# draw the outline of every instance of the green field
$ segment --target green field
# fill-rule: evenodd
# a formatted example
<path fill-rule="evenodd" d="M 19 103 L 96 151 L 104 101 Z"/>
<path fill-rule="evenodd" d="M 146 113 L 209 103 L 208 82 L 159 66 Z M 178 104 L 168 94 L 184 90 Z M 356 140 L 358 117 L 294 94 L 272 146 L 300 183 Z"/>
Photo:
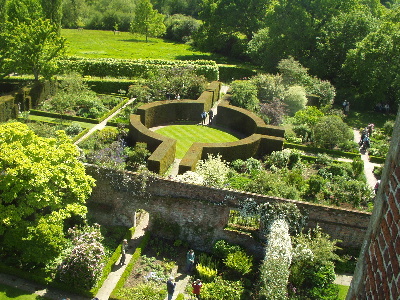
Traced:
<path fill-rule="evenodd" d="M 147 44 L 144 36 L 136 35 L 126 32 L 120 32 L 120 34 L 114 34 L 113 31 L 95 30 L 62 29 L 61 33 L 67 40 L 67 55 L 91 58 L 108 58 L 131 59 L 155 59 L 178 60 L 192 60 L 201 59 L 212 60 L 221 59 L 213 54 L 196 51 L 192 49 L 190 45 L 177 43 L 161 39 L 149 38 Z"/>
<path fill-rule="evenodd" d="M 163 135 L 177 140 L 176 158 L 181 159 L 185 154 L 190 147 L 194 142 L 207 143 L 220 143 L 237 141 L 238 138 L 226 132 L 213 128 L 207 126 L 195 125 L 170 125 L 156 130 L 156 132 Z"/>

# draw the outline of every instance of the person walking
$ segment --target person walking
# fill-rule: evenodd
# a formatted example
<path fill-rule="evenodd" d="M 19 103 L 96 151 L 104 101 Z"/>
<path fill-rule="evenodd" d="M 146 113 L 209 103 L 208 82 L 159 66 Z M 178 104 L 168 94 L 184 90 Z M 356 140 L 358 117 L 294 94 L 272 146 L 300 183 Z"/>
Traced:
<path fill-rule="evenodd" d="M 125 238 L 122 242 L 121 247 L 121 256 L 120 265 L 124 265 L 125 263 L 127 247 L 128 247 L 128 244 L 126 239 Z"/>
<path fill-rule="evenodd" d="M 186 271 L 187 273 L 191 273 L 193 269 L 194 265 L 195 257 L 194 251 L 191 249 L 187 252 L 186 261 Z"/>
<path fill-rule="evenodd" d="M 197 299 L 201 300 L 201 294 L 200 296 L 202 285 L 202 283 L 200 279 L 198 279 L 192 283 L 193 293 Z"/>
<path fill-rule="evenodd" d="M 214 114 L 212 109 L 210 109 L 208 114 L 209 116 L 209 125 L 211 125 L 213 117 Z"/>
<path fill-rule="evenodd" d="M 170 277 L 167 282 L 167 286 L 168 298 L 166 299 L 171 300 L 172 300 L 173 294 L 175 290 L 176 284 L 177 283 L 173 282 L 174 278 L 172 277 Z"/>

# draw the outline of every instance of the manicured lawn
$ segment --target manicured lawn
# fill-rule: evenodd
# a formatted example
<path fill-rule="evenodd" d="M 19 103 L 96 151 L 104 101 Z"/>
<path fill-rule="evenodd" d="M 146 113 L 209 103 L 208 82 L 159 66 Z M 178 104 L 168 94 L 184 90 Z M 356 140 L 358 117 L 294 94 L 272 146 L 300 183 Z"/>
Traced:
<path fill-rule="evenodd" d="M 216 56 L 210 53 L 195 51 L 189 45 L 176 43 L 162 39 L 150 38 L 146 44 L 145 36 L 136 35 L 126 32 L 114 35 L 113 31 L 89 30 L 63 29 L 61 33 L 66 38 L 68 43 L 67 55 L 94 58 L 108 58 L 131 59 L 155 59 L 178 60 L 195 60 L 197 59 L 216 60 Z"/>
<path fill-rule="evenodd" d="M 345 300 L 349 289 L 349 286 L 339 285 L 338 284 L 339 289 L 338 300 Z"/>
<path fill-rule="evenodd" d="M 0 285 L 0 300 L 12 299 L 13 300 L 34 300 L 45 299 L 44 297 L 33 294 L 20 290 L 16 288 L 1 284 Z"/>
<path fill-rule="evenodd" d="M 207 126 L 195 125 L 170 125 L 156 130 L 156 132 L 163 135 L 177 140 L 176 158 L 182 158 L 190 147 L 194 142 L 207 143 L 220 143 L 236 141 L 238 140 L 238 138 L 226 132 L 213 128 Z"/>

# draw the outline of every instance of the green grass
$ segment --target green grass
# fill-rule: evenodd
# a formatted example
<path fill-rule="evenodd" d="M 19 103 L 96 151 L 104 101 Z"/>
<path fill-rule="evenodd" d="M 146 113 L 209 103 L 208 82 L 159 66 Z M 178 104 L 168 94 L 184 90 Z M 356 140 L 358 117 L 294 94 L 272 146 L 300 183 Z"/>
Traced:
<path fill-rule="evenodd" d="M 0 300 L 12 299 L 13 300 L 33 300 L 46 299 L 44 297 L 26 292 L 19 289 L 2 284 L 0 284 Z"/>
<path fill-rule="evenodd" d="M 349 289 L 349 286 L 339 285 L 337 285 L 339 288 L 338 300 L 345 300 Z"/>
<path fill-rule="evenodd" d="M 209 143 L 220 143 L 237 141 L 238 138 L 229 133 L 210 127 L 206 126 L 196 125 L 170 125 L 156 130 L 156 132 L 163 135 L 177 140 L 176 158 L 182 158 L 194 142 Z"/>
<path fill-rule="evenodd" d="M 177 43 L 161 39 L 153 38 L 149 38 L 147 44 L 144 36 L 136 35 L 126 32 L 114 35 L 112 31 L 92 30 L 62 29 L 61 33 L 67 40 L 67 55 L 91 58 L 107 58 L 130 59 L 155 59 L 178 60 L 194 60 L 198 59 L 215 60 L 222 60 L 222 58 L 213 54 L 193 50 L 190 45 Z"/>
<path fill-rule="evenodd" d="M 353 128 L 363 128 L 367 126 L 367 125 L 371 123 L 375 124 L 376 127 L 381 128 L 382 128 L 385 122 L 389 120 L 393 120 L 394 121 L 396 117 L 397 116 L 393 114 L 387 115 L 381 113 L 373 112 L 368 112 L 364 111 L 360 112 L 356 111 L 351 111 L 350 113 L 344 120 L 347 124 Z"/>

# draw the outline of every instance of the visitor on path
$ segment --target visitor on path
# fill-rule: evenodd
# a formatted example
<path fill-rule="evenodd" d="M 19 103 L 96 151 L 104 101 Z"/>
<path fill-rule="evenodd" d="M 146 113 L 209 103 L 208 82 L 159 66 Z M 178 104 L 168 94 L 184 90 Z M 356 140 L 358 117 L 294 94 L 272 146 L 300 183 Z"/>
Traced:
<path fill-rule="evenodd" d="M 207 114 L 204 110 L 201 115 L 202 123 L 202 125 L 206 125 L 206 122 Z"/>
<path fill-rule="evenodd" d="M 201 293 L 202 284 L 200 280 L 201 279 L 198 279 L 192 283 L 193 293 L 197 299 L 201 299 L 200 293 Z"/>
<path fill-rule="evenodd" d="M 346 100 L 347 104 L 344 109 L 344 114 L 347 115 L 349 114 L 350 103 L 347 101 Z"/>
<path fill-rule="evenodd" d="M 126 239 L 125 238 L 122 242 L 121 249 L 121 256 L 120 265 L 124 265 L 125 263 L 127 247 L 128 247 L 128 244 Z"/>
<path fill-rule="evenodd" d="M 186 261 L 186 271 L 187 273 L 191 273 L 193 269 L 194 265 L 195 257 L 194 251 L 191 249 L 187 252 Z"/>
<path fill-rule="evenodd" d="M 213 117 L 214 114 L 212 109 L 210 109 L 208 114 L 209 116 L 209 125 L 211 125 Z"/>
<path fill-rule="evenodd" d="M 390 110 L 389 104 L 387 102 L 384 106 L 385 112 L 387 114 L 389 114 Z"/>
<path fill-rule="evenodd" d="M 376 183 L 374 187 L 375 195 L 377 194 L 381 180 L 379 179 Z"/>
<path fill-rule="evenodd" d="M 370 137 L 371 137 L 374 130 L 374 125 L 375 124 L 371 123 L 367 126 L 368 134 Z"/>
<path fill-rule="evenodd" d="M 170 277 L 167 282 L 167 286 L 168 298 L 166 299 L 171 300 L 172 300 L 173 294 L 175 290 L 176 284 L 177 283 L 173 282 L 174 278 L 172 277 Z"/>
<path fill-rule="evenodd" d="M 347 99 L 346 101 L 345 99 L 342 105 L 343 111 L 343 113 L 346 113 L 346 108 L 348 105 Z"/>

